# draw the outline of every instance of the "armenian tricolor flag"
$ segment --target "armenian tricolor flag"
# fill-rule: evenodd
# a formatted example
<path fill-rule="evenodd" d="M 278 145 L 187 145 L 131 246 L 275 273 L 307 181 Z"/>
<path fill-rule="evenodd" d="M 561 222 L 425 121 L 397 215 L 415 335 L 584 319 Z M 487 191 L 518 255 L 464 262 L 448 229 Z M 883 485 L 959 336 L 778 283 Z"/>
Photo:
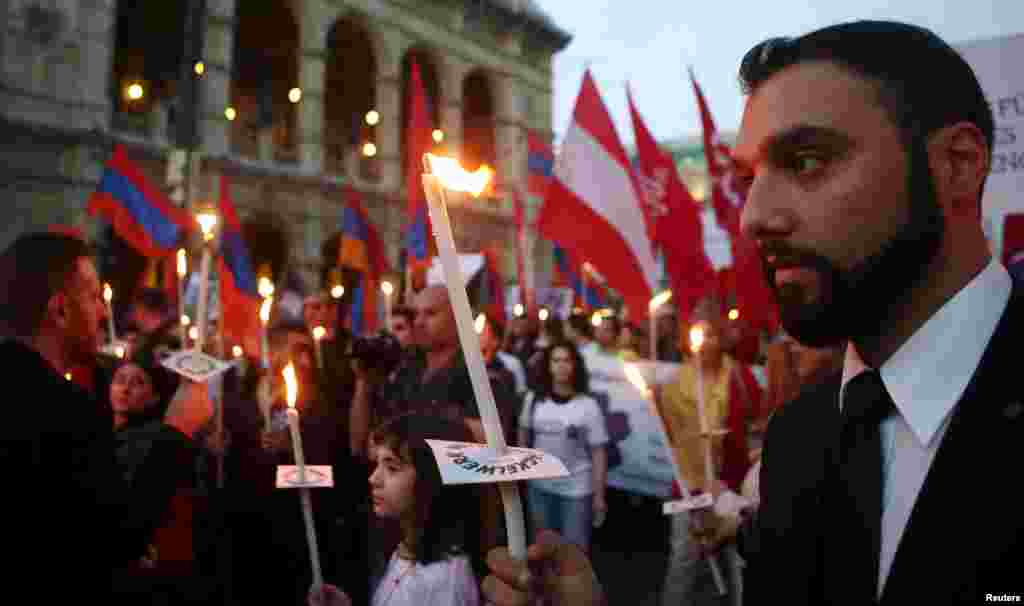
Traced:
<path fill-rule="evenodd" d="M 427 104 L 427 98 L 417 62 L 412 59 L 409 85 L 408 118 L 406 133 L 405 158 L 407 198 L 407 223 L 405 239 L 406 259 L 409 268 L 418 275 L 413 278 L 414 283 L 424 279 L 436 246 L 432 238 L 426 198 L 422 185 L 423 155 L 431 150 L 433 142 L 431 120 Z"/>
<path fill-rule="evenodd" d="M 261 301 L 257 287 L 257 281 L 249 251 L 242 237 L 241 225 L 235 209 L 230 199 L 230 188 L 226 177 L 221 176 L 219 210 L 223 224 L 221 239 L 221 247 L 222 255 L 218 262 L 223 330 L 225 337 L 237 344 L 259 342 L 258 336 L 261 330 L 258 314 Z M 261 352 L 247 352 L 251 356 L 258 356 Z"/>
<path fill-rule="evenodd" d="M 377 304 L 378 289 L 382 275 L 390 271 L 383 245 L 376 230 L 370 222 L 357 192 L 349 187 L 346 191 L 346 201 L 342 215 L 341 236 L 338 261 L 341 266 L 357 272 L 359 276 L 352 288 L 352 302 L 349 315 L 351 332 L 357 335 L 375 332 L 379 328 Z"/>
<path fill-rule="evenodd" d="M 552 285 L 571 288 L 574 293 L 574 306 L 580 306 L 589 309 L 606 307 L 610 300 L 606 290 L 594 282 L 592 277 L 588 277 L 582 266 L 574 261 L 565 249 L 554 244 L 555 276 Z"/>
<path fill-rule="evenodd" d="M 128 157 L 123 146 L 117 146 L 106 166 L 98 188 L 89 199 L 86 209 L 89 214 L 102 216 L 111 223 L 116 233 L 131 246 L 147 257 L 164 257 L 173 255 L 179 242 L 183 236 L 195 227 L 194 220 L 188 212 L 176 206 L 157 188 L 152 186 L 140 170 Z"/>
<path fill-rule="evenodd" d="M 553 174 L 554 160 L 554 154 L 552 148 L 539 133 L 530 130 L 527 135 L 527 147 L 528 189 L 530 193 L 541 197 L 545 196 L 547 187 Z"/>

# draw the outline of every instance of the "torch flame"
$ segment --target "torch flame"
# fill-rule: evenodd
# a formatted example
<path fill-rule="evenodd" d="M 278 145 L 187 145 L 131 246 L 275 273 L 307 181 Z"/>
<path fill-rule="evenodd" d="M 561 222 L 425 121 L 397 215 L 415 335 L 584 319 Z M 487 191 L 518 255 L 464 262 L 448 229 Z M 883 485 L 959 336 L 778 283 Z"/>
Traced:
<path fill-rule="evenodd" d="M 649 388 L 639 369 L 633 364 L 624 364 L 624 372 L 628 381 L 639 391 L 646 397 L 649 395 Z"/>
<path fill-rule="evenodd" d="M 484 313 L 479 313 L 475 320 L 474 327 L 477 334 L 482 334 L 486 326 L 486 317 Z"/>
<path fill-rule="evenodd" d="M 183 278 L 187 272 L 187 254 L 184 248 L 177 250 L 177 274 L 179 278 Z"/>
<path fill-rule="evenodd" d="M 104 301 L 108 304 L 110 304 L 112 300 L 113 294 L 112 288 L 109 283 L 104 283 L 103 288 L 103 295 Z"/>
<path fill-rule="evenodd" d="M 478 197 L 483 191 L 495 172 L 488 166 L 482 164 L 473 174 L 467 171 L 453 158 L 426 154 L 432 174 L 436 176 L 441 185 L 450 190 L 470 193 L 473 197 Z"/>
<path fill-rule="evenodd" d="M 671 299 L 672 295 L 672 290 L 666 290 L 651 299 L 649 303 L 649 310 L 653 312 L 666 303 Z"/>
<path fill-rule="evenodd" d="M 297 397 L 298 385 L 295 368 L 292 362 L 290 362 L 283 368 L 282 373 L 286 387 L 286 397 L 288 408 L 295 408 Z"/>
<path fill-rule="evenodd" d="M 312 333 L 313 338 L 318 342 L 326 336 L 326 331 L 325 327 L 321 326 L 317 326 L 313 328 Z"/>
<path fill-rule="evenodd" d="M 690 346 L 692 352 L 696 354 L 701 350 L 705 340 L 705 331 L 702 325 L 699 324 L 692 327 L 689 332 Z"/>
<path fill-rule="evenodd" d="M 260 320 L 265 327 L 269 323 L 270 317 L 271 308 L 273 303 L 273 296 L 267 296 L 261 304 L 259 312 Z"/>

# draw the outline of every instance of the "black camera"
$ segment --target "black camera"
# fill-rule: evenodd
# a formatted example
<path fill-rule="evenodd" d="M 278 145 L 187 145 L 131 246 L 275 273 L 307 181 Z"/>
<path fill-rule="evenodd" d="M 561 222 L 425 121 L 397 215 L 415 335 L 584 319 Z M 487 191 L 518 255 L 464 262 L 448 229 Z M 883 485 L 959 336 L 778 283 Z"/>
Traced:
<path fill-rule="evenodd" d="M 365 368 L 386 375 L 390 374 L 398 365 L 401 361 L 403 353 L 402 347 L 398 340 L 393 335 L 386 333 L 357 337 L 353 340 L 351 357 L 361 361 Z"/>

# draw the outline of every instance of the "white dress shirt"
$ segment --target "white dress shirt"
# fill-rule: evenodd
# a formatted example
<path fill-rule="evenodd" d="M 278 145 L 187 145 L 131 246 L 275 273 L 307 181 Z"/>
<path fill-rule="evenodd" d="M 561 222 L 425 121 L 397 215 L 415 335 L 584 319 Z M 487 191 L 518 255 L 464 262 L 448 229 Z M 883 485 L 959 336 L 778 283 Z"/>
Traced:
<path fill-rule="evenodd" d="M 945 434 L 951 414 L 973 375 L 1008 303 L 1012 284 L 1009 273 L 998 260 L 993 259 L 987 266 L 922 325 L 880 368 L 881 378 L 896 407 L 896 412 L 884 421 L 880 428 L 883 453 L 883 513 L 878 591 L 880 596 L 911 512 L 925 478 Z M 851 342 L 847 349 L 842 380 L 843 390 L 849 381 L 868 368 Z"/>

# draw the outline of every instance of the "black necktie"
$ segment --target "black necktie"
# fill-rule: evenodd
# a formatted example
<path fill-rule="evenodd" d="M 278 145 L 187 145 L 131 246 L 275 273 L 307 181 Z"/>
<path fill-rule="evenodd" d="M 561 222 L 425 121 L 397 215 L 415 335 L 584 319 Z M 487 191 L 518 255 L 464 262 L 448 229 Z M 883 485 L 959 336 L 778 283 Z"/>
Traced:
<path fill-rule="evenodd" d="M 839 578 L 843 587 L 832 587 L 841 592 L 845 603 L 877 604 L 879 567 L 881 540 L 883 463 L 879 424 L 894 410 L 894 404 L 877 370 L 868 370 L 855 377 L 844 388 L 839 445 L 839 459 L 837 488 L 836 529 L 842 538 L 838 546 L 845 552 Z"/>

